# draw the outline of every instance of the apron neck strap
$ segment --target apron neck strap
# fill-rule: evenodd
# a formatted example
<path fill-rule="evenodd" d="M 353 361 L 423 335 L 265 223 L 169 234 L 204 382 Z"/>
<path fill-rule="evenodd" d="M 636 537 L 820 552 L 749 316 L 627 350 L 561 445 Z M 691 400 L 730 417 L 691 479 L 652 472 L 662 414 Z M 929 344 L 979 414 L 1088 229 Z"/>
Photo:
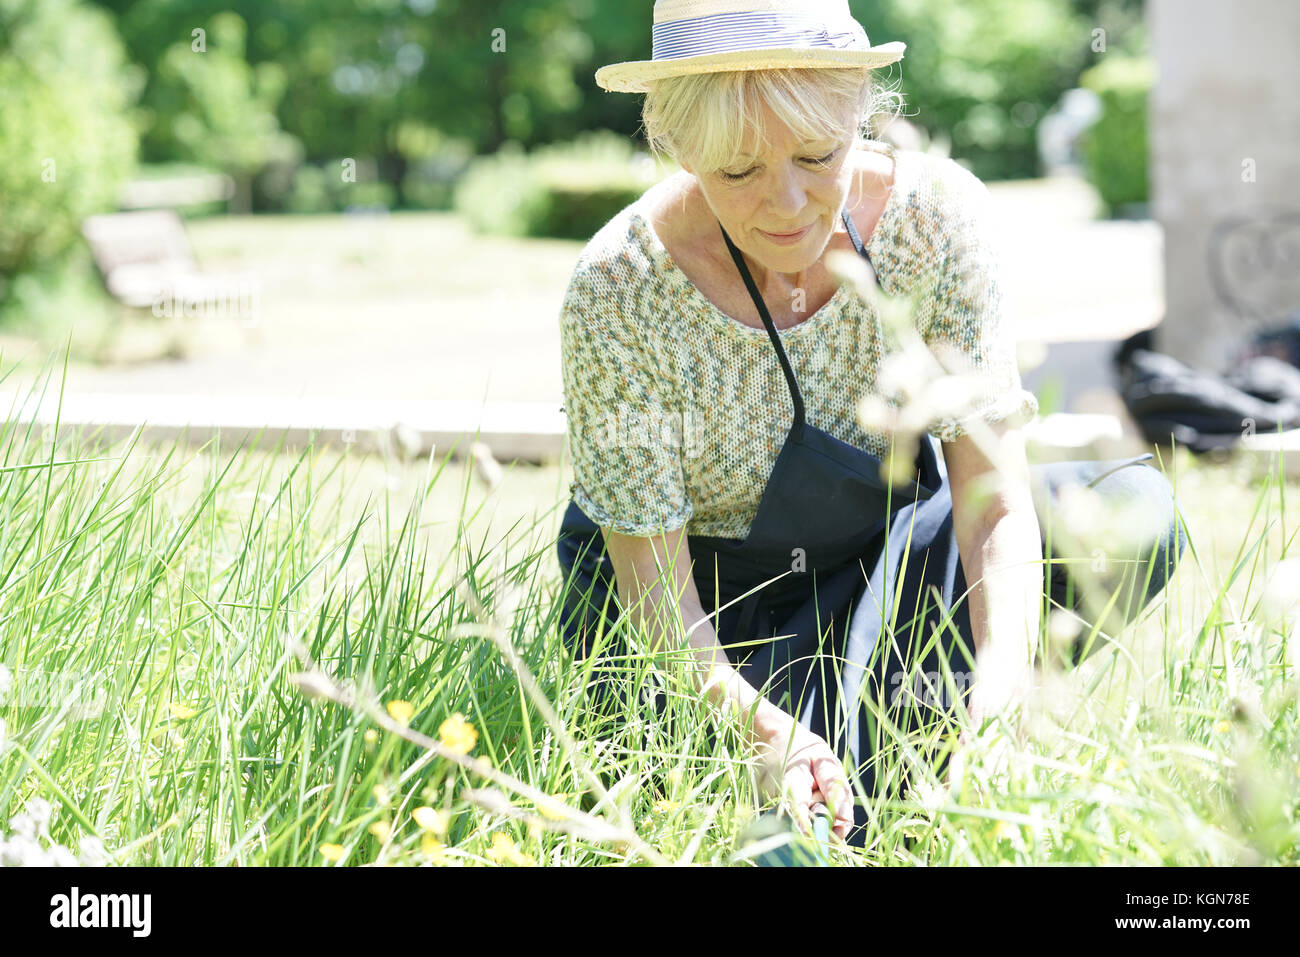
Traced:
<path fill-rule="evenodd" d="M 802 438 L 805 421 L 804 403 L 795 375 L 773 321 L 741 253 L 719 222 L 719 227 L 729 251 L 754 302 L 775 349 L 790 392 L 794 408 L 794 416 L 791 431 L 796 438 Z M 841 217 L 856 250 L 870 263 L 870 259 L 849 214 L 846 209 L 841 211 Z"/>

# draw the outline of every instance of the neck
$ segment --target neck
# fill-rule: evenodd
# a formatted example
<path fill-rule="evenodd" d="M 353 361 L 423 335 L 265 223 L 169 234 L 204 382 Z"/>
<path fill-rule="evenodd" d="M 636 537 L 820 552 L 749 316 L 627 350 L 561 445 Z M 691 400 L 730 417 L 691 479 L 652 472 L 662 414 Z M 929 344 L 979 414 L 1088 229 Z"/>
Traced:
<path fill-rule="evenodd" d="M 793 289 L 806 288 L 811 268 L 794 273 L 780 273 L 758 266 L 750 260 L 750 267 L 751 273 L 759 289 L 765 293 L 783 294 Z"/>
<path fill-rule="evenodd" d="M 760 291 L 777 295 L 788 293 L 791 289 L 808 288 L 812 273 L 821 266 L 821 256 L 806 268 L 795 273 L 781 273 L 768 269 L 755 261 L 752 256 L 745 255 L 742 251 L 751 273 Z M 843 236 L 847 242 L 847 232 L 838 216 L 835 221 L 835 230 L 823 251 L 823 255 L 828 250 L 835 248 L 838 237 Z"/>

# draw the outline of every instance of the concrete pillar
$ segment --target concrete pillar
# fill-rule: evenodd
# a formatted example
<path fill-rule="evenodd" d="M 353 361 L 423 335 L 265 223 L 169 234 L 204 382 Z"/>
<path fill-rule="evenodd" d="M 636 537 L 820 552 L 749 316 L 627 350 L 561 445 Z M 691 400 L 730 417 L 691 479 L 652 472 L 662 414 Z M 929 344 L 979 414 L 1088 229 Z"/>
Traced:
<path fill-rule="evenodd" d="M 1289 0 L 1147 0 L 1147 16 L 1158 77 L 1151 101 L 1152 196 L 1154 213 L 1164 230 L 1167 315 L 1157 332 L 1158 348 L 1202 369 L 1223 370 L 1244 338 L 1300 311 L 1300 2 Z"/>

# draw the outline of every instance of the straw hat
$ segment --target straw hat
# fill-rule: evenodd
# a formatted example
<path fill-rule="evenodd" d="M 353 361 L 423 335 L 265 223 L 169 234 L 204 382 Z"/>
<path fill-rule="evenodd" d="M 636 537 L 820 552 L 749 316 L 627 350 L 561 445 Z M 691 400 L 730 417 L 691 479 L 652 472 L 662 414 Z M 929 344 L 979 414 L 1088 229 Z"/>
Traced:
<path fill-rule="evenodd" d="M 594 74 L 597 82 L 603 89 L 619 92 L 645 93 L 655 81 L 671 76 L 742 70 L 812 68 L 879 67 L 902 59 L 906 44 L 896 41 L 872 47 L 864 29 L 851 15 L 845 0 L 655 0 L 652 36 L 653 59 L 605 65 Z"/>

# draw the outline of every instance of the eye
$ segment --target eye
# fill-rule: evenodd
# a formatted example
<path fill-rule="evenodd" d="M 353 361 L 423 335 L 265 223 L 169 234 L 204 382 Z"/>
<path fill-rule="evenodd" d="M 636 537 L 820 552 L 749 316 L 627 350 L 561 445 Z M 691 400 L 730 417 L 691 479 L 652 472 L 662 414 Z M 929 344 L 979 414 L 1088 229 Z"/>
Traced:
<path fill-rule="evenodd" d="M 752 168 L 749 170 L 739 174 L 734 174 L 721 171 L 719 173 L 720 177 L 725 181 L 731 183 L 739 182 L 747 178 L 752 171 Z"/>
<path fill-rule="evenodd" d="M 754 172 L 752 168 L 744 172 L 735 174 L 719 171 L 719 176 L 725 181 L 729 183 L 738 183 L 748 178 Z M 825 168 L 833 158 L 838 154 L 839 150 L 837 149 L 821 158 L 805 157 L 804 162 Z"/>

